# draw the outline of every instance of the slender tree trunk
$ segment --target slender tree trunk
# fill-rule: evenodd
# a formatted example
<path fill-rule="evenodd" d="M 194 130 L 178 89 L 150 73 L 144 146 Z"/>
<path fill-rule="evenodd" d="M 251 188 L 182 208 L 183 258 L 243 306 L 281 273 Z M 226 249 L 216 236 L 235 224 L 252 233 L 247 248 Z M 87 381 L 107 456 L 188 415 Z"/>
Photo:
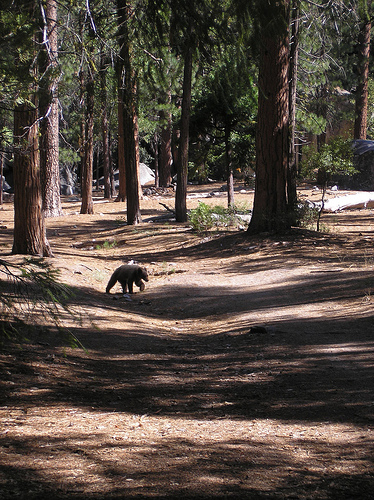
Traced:
<path fill-rule="evenodd" d="M 53 217 L 62 215 L 62 211 L 60 195 L 59 152 L 59 126 L 58 93 L 58 78 L 55 73 L 58 65 L 57 59 L 58 55 L 57 22 L 57 4 L 56 0 L 47 0 L 45 10 L 43 10 L 43 19 L 42 42 L 43 50 L 40 58 L 41 74 L 39 107 L 42 118 L 40 128 L 40 159 L 42 194 L 43 204 L 42 202 L 43 212 L 45 217 Z"/>
<path fill-rule="evenodd" d="M 84 147 L 86 139 L 85 134 L 86 134 L 85 119 L 85 114 L 83 111 L 85 108 L 85 76 L 82 67 L 79 72 L 80 94 L 80 99 L 79 106 L 82 111 L 80 115 L 80 128 L 79 151 L 79 155 L 80 159 L 79 166 L 79 171 L 80 189 L 82 193 L 82 177 L 84 158 Z"/>
<path fill-rule="evenodd" d="M 172 133 L 171 149 L 172 157 L 172 162 L 174 166 L 174 170 L 171 172 L 174 172 L 174 176 L 175 176 L 177 172 L 177 168 L 179 161 L 179 154 L 180 132 L 180 128 L 176 127 L 172 127 L 171 133 Z"/>
<path fill-rule="evenodd" d="M 181 126 L 180 135 L 180 142 L 177 161 L 177 184 L 175 202 L 176 221 L 180 222 L 186 222 L 188 218 L 187 215 L 187 192 L 188 170 L 188 157 L 189 135 L 190 110 L 191 106 L 192 65 L 192 48 L 190 45 L 186 51 L 184 63 L 183 95 L 182 104 Z"/>
<path fill-rule="evenodd" d="M 16 107 L 14 114 L 14 182 L 14 236 L 12 254 L 25 254 L 51 257 L 52 253 L 46 237 L 46 231 L 42 209 L 42 202 L 40 176 L 38 125 L 37 124 L 37 112 L 35 107 L 27 102 Z"/>
<path fill-rule="evenodd" d="M 154 184 L 157 189 L 160 185 L 159 180 L 160 179 L 159 174 L 160 176 L 159 168 L 160 160 L 159 162 L 160 154 L 159 141 L 159 137 L 157 132 L 155 132 L 154 137 L 152 143 L 152 148 L 154 156 L 154 164 L 155 180 Z"/>
<path fill-rule="evenodd" d="M 288 32 L 285 28 L 280 32 L 280 26 L 289 26 L 288 7 L 287 0 L 280 2 L 276 0 L 271 0 L 272 8 L 275 13 L 273 18 L 264 20 L 262 26 L 262 51 L 260 59 L 259 76 L 258 125 L 256 140 L 256 177 L 254 202 L 252 219 L 248 228 L 249 233 L 259 233 L 269 231 L 278 231 L 287 229 L 290 225 L 287 215 L 286 177 L 288 157 L 288 131 L 289 109 L 288 79 L 289 61 Z M 265 29 L 266 21 L 273 23 L 274 27 L 272 33 Z"/>
<path fill-rule="evenodd" d="M 234 207 L 234 178 L 232 164 L 232 147 L 230 139 L 231 132 L 231 128 L 229 124 L 226 124 L 225 129 L 225 145 L 226 167 L 227 180 L 228 200 L 228 208 Z"/>
<path fill-rule="evenodd" d="M 127 213 L 127 223 L 130 225 L 135 225 L 141 222 L 140 205 L 140 191 L 139 164 L 137 150 L 137 118 L 135 111 L 134 93 L 135 91 L 134 82 L 127 81 L 126 86 L 126 96 L 124 110 L 124 135 L 125 157 L 126 179 Z M 126 73 L 129 74 L 130 64 L 127 68 Z"/>
<path fill-rule="evenodd" d="M 289 213 L 293 225 L 296 221 L 297 191 L 297 169 L 296 152 L 295 139 L 296 117 L 296 105 L 297 85 L 298 65 L 299 43 L 299 0 L 292 0 L 291 19 L 290 61 L 289 80 L 289 153 L 287 175 L 287 192 Z"/>
<path fill-rule="evenodd" d="M 360 31 L 358 41 L 359 39 L 359 64 L 358 62 L 359 79 L 356 92 L 355 109 L 354 139 L 366 139 L 367 127 L 368 86 L 369 74 L 370 45 L 371 23 L 369 18 L 362 24 Z"/>
<path fill-rule="evenodd" d="M 109 136 L 108 113 L 107 97 L 106 78 L 106 62 L 105 57 L 101 54 L 100 82 L 101 86 L 102 130 L 103 152 L 103 165 L 104 187 L 104 198 L 108 199 L 111 198 L 110 169 L 110 155 Z"/>
<path fill-rule="evenodd" d="M 171 177 L 172 154 L 171 143 L 171 138 L 172 134 L 171 125 L 171 117 L 168 121 L 168 125 L 161 132 L 160 154 L 159 177 L 159 186 L 166 187 L 170 186 L 172 178 Z"/>
<path fill-rule="evenodd" d="M 139 200 L 143 200 L 143 194 L 140 175 L 140 158 L 139 135 L 139 126 L 135 103 L 136 99 L 137 90 L 137 86 L 135 78 L 134 79 L 134 116 L 133 120 L 134 124 L 134 137 L 135 147 L 136 169 L 136 174 L 138 182 L 138 201 L 139 217 L 140 215 L 140 209 Z"/>
<path fill-rule="evenodd" d="M 327 124 L 328 104 L 327 104 L 329 96 L 329 90 L 326 82 L 322 82 L 317 88 L 317 103 L 316 107 L 317 115 L 323 118 L 326 123 Z M 317 151 L 320 151 L 321 147 L 327 142 L 328 136 L 327 131 L 328 133 L 327 125 L 317 136 Z M 323 37 L 321 46 L 319 52 L 321 60 L 324 56 L 326 51 L 326 43 L 324 37 Z M 321 172 L 317 173 L 317 184 L 319 185 L 325 181 L 319 179 Z M 324 175 L 322 172 L 322 177 L 322 179 Z"/>
<path fill-rule="evenodd" d="M 0 205 L 3 205 L 3 194 L 4 178 L 3 173 L 4 175 L 4 162 L 5 154 L 4 152 L 0 152 Z"/>
<path fill-rule="evenodd" d="M 86 105 L 85 134 L 84 153 L 81 185 L 82 195 L 81 214 L 93 214 L 94 210 L 93 205 L 92 191 L 93 175 L 93 145 L 94 141 L 93 137 L 94 125 L 94 79 L 91 71 L 89 71 L 88 80 L 86 86 L 86 96 L 87 94 Z"/>
<path fill-rule="evenodd" d="M 103 151 L 103 165 L 104 187 L 104 198 L 108 199 L 111 198 L 110 170 L 110 166 L 109 143 L 109 139 L 108 120 L 107 109 L 103 110 L 102 123 L 102 129 Z"/>
<path fill-rule="evenodd" d="M 172 180 L 172 176 L 171 172 L 173 160 L 172 145 L 172 115 L 170 111 L 170 107 L 172 100 L 172 85 L 170 77 L 170 65 L 167 63 L 164 71 L 168 78 L 168 82 L 169 82 L 167 91 L 161 100 L 169 109 L 164 109 L 159 112 L 159 119 L 162 126 L 160 136 L 159 159 L 159 179 L 158 184 L 162 187 L 170 187 Z M 174 35 L 172 26 L 170 25 L 171 30 L 170 35 L 170 42 Z M 169 45 L 168 49 L 169 55 L 171 52 L 171 46 Z"/>
<path fill-rule="evenodd" d="M 162 110 L 159 115 L 161 123 L 166 122 L 164 126 L 161 131 L 160 138 L 160 150 L 159 173 L 159 185 L 162 187 L 166 187 L 170 186 L 171 182 L 171 170 L 172 160 L 171 139 L 172 135 L 171 116 L 170 112 L 166 112 Z M 169 93 L 168 98 L 168 102 L 171 103 L 171 93 Z"/>
<path fill-rule="evenodd" d="M 109 161 L 110 167 L 109 171 L 110 175 L 110 181 L 111 197 L 113 198 L 116 194 L 115 182 L 114 175 L 113 161 L 111 148 L 109 147 Z M 109 131 L 109 145 L 111 144 L 111 137 L 110 128 Z"/>
<path fill-rule="evenodd" d="M 118 161 L 119 183 L 119 189 L 116 201 L 120 201 L 122 202 L 126 200 L 126 180 L 125 157 L 124 134 L 124 119 L 123 114 L 124 106 L 123 91 L 124 93 L 123 72 L 123 60 L 120 55 L 117 65 L 118 91 L 118 106 L 117 110 L 118 114 Z"/>

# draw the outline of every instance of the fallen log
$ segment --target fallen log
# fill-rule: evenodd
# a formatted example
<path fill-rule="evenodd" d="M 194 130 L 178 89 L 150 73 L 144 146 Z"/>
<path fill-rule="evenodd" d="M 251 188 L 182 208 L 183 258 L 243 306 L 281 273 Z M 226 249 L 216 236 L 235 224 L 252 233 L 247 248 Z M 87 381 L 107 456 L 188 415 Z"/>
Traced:
<path fill-rule="evenodd" d="M 374 192 L 358 192 L 360 193 L 351 194 L 326 200 L 324 204 L 324 212 L 336 212 L 342 210 L 351 209 L 374 208 Z"/>

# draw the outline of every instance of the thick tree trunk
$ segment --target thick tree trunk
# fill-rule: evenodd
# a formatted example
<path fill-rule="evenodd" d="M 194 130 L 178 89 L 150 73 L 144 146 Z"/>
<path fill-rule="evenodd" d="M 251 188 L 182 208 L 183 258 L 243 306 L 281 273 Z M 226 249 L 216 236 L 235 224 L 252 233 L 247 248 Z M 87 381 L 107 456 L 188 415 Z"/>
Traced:
<path fill-rule="evenodd" d="M 60 196 L 59 151 L 59 126 L 58 93 L 58 79 L 56 75 L 58 46 L 57 33 L 57 4 L 56 0 L 47 0 L 43 18 L 42 45 L 44 50 L 41 53 L 40 63 L 42 79 L 40 83 L 39 102 L 40 114 L 42 118 L 40 126 L 40 159 L 42 194 L 42 208 L 45 217 L 53 217 L 62 215 L 62 210 Z"/>
<path fill-rule="evenodd" d="M 260 59 L 259 76 L 258 125 L 256 140 L 256 178 L 254 202 L 252 219 L 248 228 L 249 233 L 258 233 L 270 231 L 280 231 L 290 227 L 287 211 L 286 177 L 288 157 L 288 131 L 289 109 L 288 79 L 289 61 L 288 34 L 285 28 L 283 33 L 278 31 L 277 25 L 270 34 L 263 27 L 262 36 L 262 51 Z M 274 24 L 288 26 L 288 21 L 285 17 L 287 2 L 283 0 L 282 4 L 272 0 L 272 7 L 279 17 L 271 19 Z"/>
<path fill-rule="evenodd" d="M 81 185 L 82 195 L 81 214 L 93 214 L 94 210 L 93 205 L 92 191 L 93 173 L 93 146 L 94 138 L 93 140 L 94 122 L 94 81 L 92 73 L 90 71 L 86 87 L 86 96 L 87 94 L 86 107 L 85 134 L 84 153 Z"/>
<path fill-rule="evenodd" d="M 123 90 L 122 97 L 123 101 L 122 114 L 124 141 L 124 163 L 126 174 L 127 221 L 128 225 L 135 225 L 141 222 L 140 205 L 139 155 L 138 144 L 138 128 L 136 110 L 136 83 L 130 53 L 130 44 L 128 32 L 129 12 L 129 4 L 124 0 L 117 0 L 118 15 L 119 21 L 119 32 L 120 56 L 123 62 L 123 69 L 124 73 L 123 82 Z"/>
<path fill-rule="evenodd" d="M 188 157 L 189 135 L 190 110 L 191 106 L 192 63 L 192 47 L 188 47 L 186 51 L 184 63 L 183 95 L 182 104 L 181 126 L 180 135 L 180 142 L 177 161 L 177 182 L 175 204 L 176 220 L 179 222 L 187 222 L 187 192 L 188 170 Z"/>
<path fill-rule="evenodd" d="M 369 18 L 362 24 L 359 35 L 359 62 L 358 64 L 359 78 L 356 91 L 355 110 L 354 139 L 366 139 L 367 129 L 367 117 L 368 95 L 369 66 L 370 50 L 370 44 L 371 22 Z"/>
<path fill-rule="evenodd" d="M 42 210 L 42 202 L 40 176 L 39 151 L 39 144 L 36 107 L 25 103 L 16 107 L 14 114 L 14 190 L 14 236 L 12 254 L 25 254 L 51 257 L 52 253 L 46 237 L 46 232 Z"/>
<path fill-rule="evenodd" d="M 123 147 L 124 167 L 126 174 L 127 223 L 130 225 L 135 225 L 141 222 L 140 207 L 140 198 L 139 159 L 138 124 L 136 112 L 136 82 L 130 54 L 130 43 L 128 31 L 128 25 L 130 14 L 130 6 L 126 0 L 117 0 L 117 4 L 119 28 L 120 59 L 123 64 L 123 72 L 121 67 L 120 89 L 122 88 L 121 96 L 122 104 L 122 108 L 120 113 L 123 126 Z"/>

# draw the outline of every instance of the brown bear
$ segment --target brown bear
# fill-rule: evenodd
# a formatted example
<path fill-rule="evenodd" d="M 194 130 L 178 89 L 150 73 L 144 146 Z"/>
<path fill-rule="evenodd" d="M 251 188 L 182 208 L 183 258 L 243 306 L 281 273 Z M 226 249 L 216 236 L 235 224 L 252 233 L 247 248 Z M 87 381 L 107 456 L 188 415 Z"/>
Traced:
<path fill-rule="evenodd" d="M 135 283 L 140 289 L 140 291 L 144 291 L 145 287 L 144 281 L 149 282 L 148 275 L 146 268 L 142 267 L 138 265 L 133 265 L 129 264 L 127 265 L 123 265 L 116 269 L 113 273 L 110 279 L 106 288 L 106 293 L 109 293 L 111 289 L 116 283 L 117 281 L 121 284 L 124 294 L 127 293 L 127 287 L 130 294 L 133 294 L 133 284 Z"/>

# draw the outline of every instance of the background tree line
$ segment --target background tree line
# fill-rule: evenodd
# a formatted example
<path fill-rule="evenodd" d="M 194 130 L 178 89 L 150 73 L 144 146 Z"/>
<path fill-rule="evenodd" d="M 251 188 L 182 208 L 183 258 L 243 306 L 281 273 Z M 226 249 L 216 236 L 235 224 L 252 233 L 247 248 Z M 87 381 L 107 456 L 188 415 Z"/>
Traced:
<path fill-rule="evenodd" d="M 211 177 L 227 180 L 229 206 L 234 204 L 233 178 L 235 173 L 256 173 L 253 215 L 248 230 L 253 233 L 289 228 L 294 222 L 299 153 L 306 144 L 314 144 L 317 150 L 338 132 L 348 138 L 365 138 L 373 129 L 373 117 L 367 113 L 371 98 L 370 59 L 371 2 L 364 0 L 256 0 L 252 2 L 241 0 L 173 0 L 85 0 L 3 0 L 0 18 L 0 146 L 5 165 L 11 165 L 14 176 L 15 227 L 13 253 L 52 255 L 45 233 L 44 217 L 61 215 L 60 190 L 60 173 L 62 169 L 78 176 L 82 200 L 81 213 L 93 213 L 92 190 L 95 170 L 104 177 L 104 197 L 114 197 L 113 169 L 119 169 L 118 201 L 127 200 L 127 224 L 136 224 L 141 221 L 140 206 L 139 162 L 143 161 L 155 169 L 157 186 L 169 186 L 172 176 L 176 175 L 175 210 L 177 221 L 187 221 L 186 193 L 188 180 L 202 182 Z"/>

